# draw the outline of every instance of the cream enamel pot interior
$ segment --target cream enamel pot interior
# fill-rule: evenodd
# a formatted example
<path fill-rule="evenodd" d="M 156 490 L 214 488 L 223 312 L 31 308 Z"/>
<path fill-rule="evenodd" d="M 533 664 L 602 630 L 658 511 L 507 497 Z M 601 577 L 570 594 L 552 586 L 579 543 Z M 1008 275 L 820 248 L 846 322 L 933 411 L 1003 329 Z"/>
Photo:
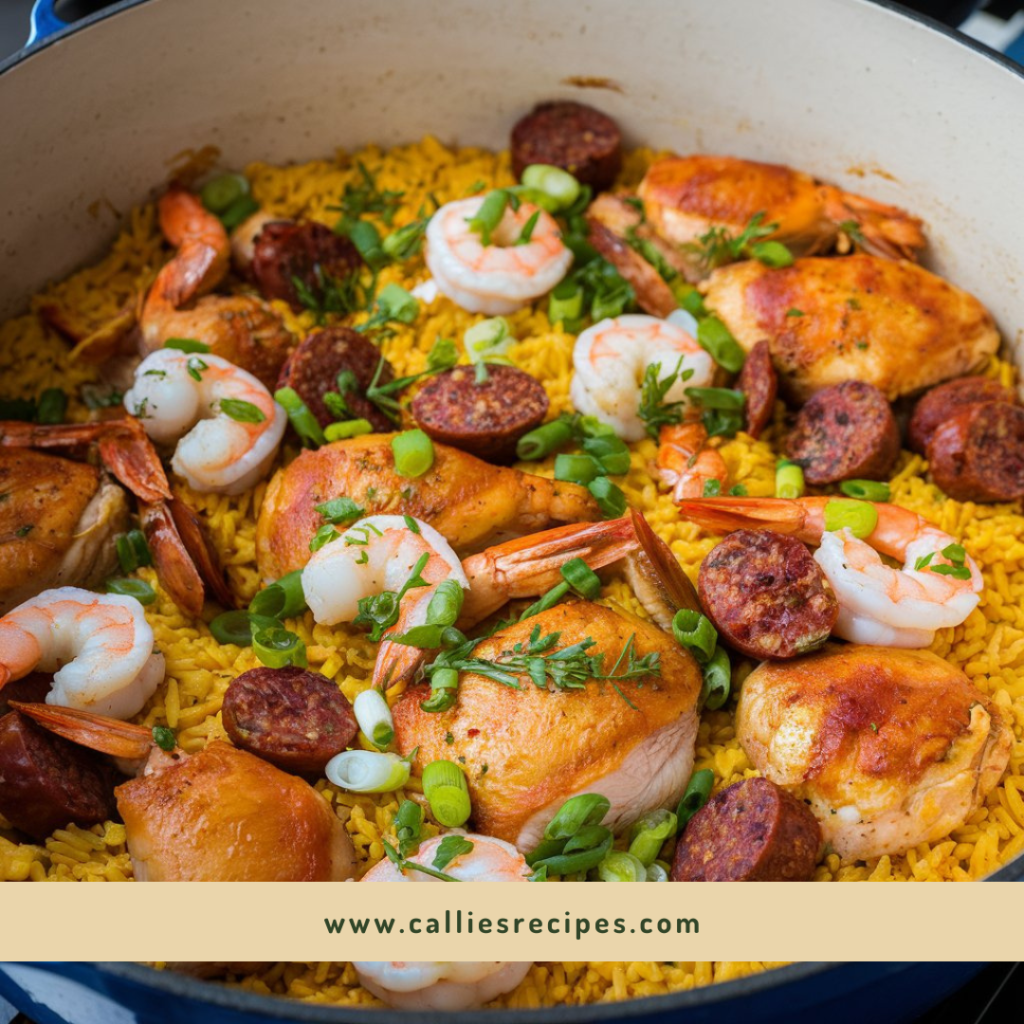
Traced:
<path fill-rule="evenodd" d="M 515 118 L 541 98 L 582 98 L 608 111 L 622 123 L 628 141 L 685 151 L 722 152 L 792 164 L 842 185 L 909 208 L 925 218 L 932 242 L 928 265 L 977 295 L 994 311 L 1009 347 L 1024 359 L 1024 207 L 1019 190 L 1024 159 L 1024 75 L 1007 62 L 915 16 L 863 0 L 519 0 L 515 5 L 466 0 L 360 0 L 129 0 L 83 21 L 0 65 L 0 119 L 7 140 L 0 177 L 0 317 L 22 310 L 33 290 L 101 253 L 130 207 L 155 192 L 175 155 L 209 143 L 220 148 L 224 166 L 307 159 L 373 140 L 385 145 L 433 134 L 444 140 L 501 147 Z M 613 1006 L 499 1013 L 494 1024 L 617 1019 L 711 1021 L 735 1014 L 748 1022 L 790 1020 L 813 1011 L 831 1022 L 904 1019 L 967 978 L 973 965 L 915 965 L 803 965 L 708 989 Z M 0 993 L 40 1021 L 249 1021 L 275 1019 L 393 1024 L 441 1019 L 440 1015 L 377 1013 L 289 1004 L 127 965 L 53 963 L 29 968 L 0 963 Z M 1021 859 L 997 873 L 1002 880 L 1022 876 Z"/>

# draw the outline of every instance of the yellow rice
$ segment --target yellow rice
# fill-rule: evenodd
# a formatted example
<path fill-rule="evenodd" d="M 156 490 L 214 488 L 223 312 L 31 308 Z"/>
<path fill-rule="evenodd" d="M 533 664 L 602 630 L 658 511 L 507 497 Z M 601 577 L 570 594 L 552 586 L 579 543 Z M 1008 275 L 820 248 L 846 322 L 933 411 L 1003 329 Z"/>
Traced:
<path fill-rule="evenodd" d="M 815 872 L 817 880 L 934 881 L 979 879 L 1024 851 L 1024 521 L 1020 505 L 975 505 L 948 501 L 925 478 L 926 463 L 904 451 L 892 481 L 893 501 L 922 514 L 961 541 L 986 575 L 981 603 L 962 626 L 940 631 L 932 650 L 957 665 L 1008 714 L 1016 739 L 1006 777 L 968 821 L 941 842 L 920 845 L 901 856 L 851 864 L 829 855 Z M 247 169 L 257 200 L 271 213 L 335 222 L 334 206 L 348 183 L 358 184 L 357 158 L 376 176 L 379 187 L 406 193 L 393 222 L 399 227 L 426 209 L 484 188 L 512 183 L 508 156 L 471 148 L 452 150 L 429 138 L 385 153 L 371 146 L 357 154 L 283 168 L 256 163 Z M 31 312 L 0 325 L 0 378 L 4 397 L 31 396 L 52 385 L 71 390 L 94 379 L 92 367 L 67 363 L 67 346 L 35 313 L 44 302 L 56 304 L 77 323 L 98 327 L 148 284 L 166 256 L 151 204 L 137 209 L 103 261 L 53 285 L 33 300 Z M 251 650 L 216 644 L 204 621 L 189 621 L 162 591 L 151 569 L 138 573 L 155 587 L 159 599 L 146 610 L 167 663 L 167 678 L 144 711 L 145 725 L 168 724 L 185 750 L 193 751 L 224 734 L 218 709 L 229 681 L 256 663 Z M 775 966 L 767 963 L 602 963 L 537 963 L 524 983 L 498 1005 L 529 1006 L 602 1001 L 681 990 Z M 58 830 L 42 845 L 18 844 L 4 837 L 0 818 L 0 880 L 116 881 L 132 879 L 123 825 Z M 247 601 L 259 585 L 254 546 L 255 524 L 266 485 L 238 497 L 195 494 L 176 481 L 175 488 L 205 519 L 235 591 Z M 692 578 L 715 540 L 683 520 L 649 473 L 656 446 L 647 439 L 634 447 L 631 470 L 621 483 L 631 504 L 642 509 Z M 518 340 L 511 359 L 545 383 L 553 416 L 568 410 L 573 336 L 551 326 L 543 309 L 526 309 L 508 318 Z M 308 615 L 287 624 L 306 641 L 310 667 L 335 680 L 350 699 L 369 684 L 375 649 L 357 629 L 317 626 Z M 374 1003 L 346 963 L 280 963 L 264 973 L 238 981 L 247 989 L 330 1003 Z M 418 372 L 438 335 L 458 340 L 477 318 L 442 297 L 382 345 L 397 374 Z M 346 824 L 364 870 L 383 857 L 381 838 L 405 793 L 365 796 L 344 793 L 322 780 L 317 786 Z M 730 708 L 704 714 L 698 735 L 696 767 L 713 769 L 717 789 L 755 773 L 737 740 Z M 783 426 L 781 404 L 774 424 L 758 442 L 741 433 L 720 446 L 733 478 L 756 497 L 774 494 L 774 464 Z M 383 271 L 380 282 L 412 287 L 427 276 L 421 257 Z M 644 615 L 624 580 L 607 584 L 602 600 Z M 635 184 L 653 154 L 638 150 L 627 159 L 622 183 Z M 276 305 L 291 328 L 301 334 L 314 328 L 313 316 Z M 1011 365 L 994 359 L 987 372 L 1009 384 L 1016 380 Z M 71 416 L 85 418 L 85 407 L 74 401 Z M 551 462 L 530 469 L 551 475 Z"/>

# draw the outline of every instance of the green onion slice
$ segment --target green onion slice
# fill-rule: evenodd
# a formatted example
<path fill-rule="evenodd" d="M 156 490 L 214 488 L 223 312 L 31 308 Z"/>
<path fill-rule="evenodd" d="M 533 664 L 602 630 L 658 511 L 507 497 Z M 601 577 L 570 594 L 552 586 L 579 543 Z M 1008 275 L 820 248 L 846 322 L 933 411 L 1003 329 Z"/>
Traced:
<path fill-rule="evenodd" d="M 529 432 L 519 439 L 516 452 L 518 459 L 525 461 L 538 461 L 545 458 L 570 442 L 573 437 L 573 429 L 570 420 L 560 418 L 545 424 Z"/>
<path fill-rule="evenodd" d="M 647 874 L 646 881 L 651 882 L 666 882 L 670 880 L 670 874 L 671 870 L 670 866 L 663 861 L 656 859 L 653 863 L 647 866 Z"/>
<path fill-rule="evenodd" d="M 718 632 L 707 616 L 690 609 L 679 609 L 673 618 L 671 626 L 676 641 L 691 652 L 700 664 L 705 665 L 711 660 L 717 646 Z"/>
<path fill-rule="evenodd" d="M 709 769 L 702 769 L 693 773 L 678 806 L 676 814 L 680 832 L 692 818 L 707 802 L 714 784 L 714 773 Z"/>
<path fill-rule="evenodd" d="M 833 532 L 848 528 L 859 539 L 866 539 L 875 529 L 878 523 L 878 512 L 872 504 L 862 501 L 843 499 L 834 499 L 827 502 L 824 512 L 824 525 L 826 531 Z"/>
<path fill-rule="evenodd" d="M 556 480 L 570 482 L 585 486 L 605 473 L 603 467 L 598 460 L 588 454 L 558 454 L 555 459 L 554 470 L 554 476 Z"/>
<path fill-rule="evenodd" d="M 891 498 L 891 490 L 888 483 L 869 480 L 845 480 L 840 485 L 840 489 L 843 494 L 854 499 L 875 502 L 889 502 Z"/>
<path fill-rule="evenodd" d="M 259 205 L 251 195 L 243 195 L 236 200 L 219 216 L 224 227 L 228 232 L 232 231 L 260 209 Z"/>
<path fill-rule="evenodd" d="M 467 821 L 471 812 L 471 804 L 466 777 L 460 767 L 451 761 L 439 760 L 425 766 L 422 779 L 423 790 L 436 820 L 446 827 L 459 827 Z"/>
<path fill-rule="evenodd" d="M 106 581 L 105 587 L 106 593 L 118 594 L 135 598 L 140 604 L 147 605 L 152 604 L 156 599 L 156 593 L 150 585 L 143 580 L 131 578 L 113 578 Z"/>
<path fill-rule="evenodd" d="M 544 837 L 549 840 L 568 839 L 575 835 L 585 826 L 600 824 L 610 809 L 610 801 L 600 794 L 581 794 L 566 801 L 544 830 Z"/>
<path fill-rule="evenodd" d="M 222 214 L 232 206 L 240 198 L 249 194 L 250 186 L 248 179 L 244 175 L 232 173 L 223 175 L 213 179 L 205 184 L 200 192 L 200 198 L 203 204 L 207 209 L 216 214 Z"/>
<path fill-rule="evenodd" d="M 396 435 L 391 442 L 396 473 L 406 478 L 417 478 L 429 471 L 434 462 L 434 448 L 430 437 L 420 429 L 413 429 Z"/>
<path fill-rule="evenodd" d="M 391 744 L 394 738 L 394 724 L 390 709 L 380 690 L 372 687 L 356 695 L 353 707 L 357 722 L 362 731 L 374 745 L 383 750 Z"/>
<path fill-rule="evenodd" d="M 68 400 L 67 394 L 63 390 L 56 388 L 47 388 L 41 394 L 37 403 L 36 418 L 39 423 L 49 425 L 63 423 L 65 416 Z"/>
<path fill-rule="evenodd" d="M 786 499 L 797 499 L 805 494 L 805 482 L 803 468 L 796 463 L 786 460 L 778 460 L 776 471 L 776 497 Z"/>
<path fill-rule="evenodd" d="M 571 173 L 555 165 L 536 164 L 527 166 L 523 171 L 519 181 L 528 189 L 535 189 L 551 197 L 556 203 L 559 210 L 566 210 L 575 203 L 581 192 L 581 184 Z"/>
<path fill-rule="evenodd" d="M 302 570 L 295 570 L 258 592 L 250 602 L 249 611 L 254 614 L 280 619 L 293 617 L 305 611 L 307 606 L 302 586 Z"/>
<path fill-rule="evenodd" d="M 373 425 L 367 419 L 360 418 L 341 422 L 332 423 L 323 429 L 324 437 L 327 442 L 333 442 L 364 435 L 373 432 Z"/>
<path fill-rule="evenodd" d="M 325 767 L 325 777 L 335 785 L 348 791 L 360 793 L 374 793 L 391 792 L 404 786 L 410 778 L 410 763 L 394 753 L 385 753 L 357 750 L 348 750 L 334 756 Z"/>
<path fill-rule="evenodd" d="M 288 666 L 307 667 L 305 643 L 295 634 L 278 624 L 254 630 L 252 637 L 253 651 L 261 662 L 271 668 L 279 668 Z"/>
<path fill-rule="evenodd" d="M 456 669 L 444 667 L 436 669 L 430 673 L 431 696 L 420 704 L 421 709 L 427 712 L 436 713 L 450 709 L 456 701 L 459 682 L 459 673 Z"/>
<path fill-rule="evenodd" d="M 597 502 L 604 516 L 610 519 L 618 518 L 625 514 L 627 505 L 624 492 L 605 476 L 599 476 L 588 484 L 588 489 Z"/>
<path fill-rule="evenodd" d="M 171 338 L 164 341 L 163 348 L 177 350 L 188 353 L 210 353 L 210 346 L 195 339 L 181 338 Z"/>
<path fill-rule="evenodd" d="M 305 447 L 316 448 L 325 443 L 326 439 L 318 421 L 294 389 L 290 387 L 276 389 L 274 398 L 284 409 L 293 428 Z"/>
<path fill-rule="evenodd" d="M 677 832 L 677 815 L 666 809 L 661 808 L 648 812 L 631 827 L 629 853 L 636 858 L 646 867 L 654 862 L 665 841 Z"/>
<path fill-rule="evenodd" d="M 603 860 L 598 864 L 598 875 L 603 882 L 642 882 L 647 880 L 647 868 L 636 855 L 631 852 L 614 850 L 607 854 Z"/>
<path fill-rule="evenodd" d="M 738 373 L 742 368 L 746 358 L 744 352 L 723 322 L 715 316 L 708 316 L 699 322 L 696 340 L 712 357 L 717 363 L 730 373 Z"/>
<path fill-rule="evenodd" d="M 572 559 L 563 565 L 560 571 L 563 578 L 584 600 L 594 601 L 600 596 L 601 588 L 601 581 L 597 575 L 586 563 L 582 558 L 577 557 Z"/>
<path fill-rule="evenodd" d="M 698 706 L 712 710 L 716 710 L 722 707 L 728 699 L 731 687 L 731 665 L 727 652 L 719 646 L 704 667 L 704 680 Z"/>
<path fill-rule="evenodd" d="M 231 644 L 242 647 L 250 646 L 252 637 L 252 624 L 249 613 L 242 611 L 228 611 L 219 615 L 210 622 L 209 627 L 211 633 L 219 644 Z M 274 624 L 273 619 L 267 624 Z"/>

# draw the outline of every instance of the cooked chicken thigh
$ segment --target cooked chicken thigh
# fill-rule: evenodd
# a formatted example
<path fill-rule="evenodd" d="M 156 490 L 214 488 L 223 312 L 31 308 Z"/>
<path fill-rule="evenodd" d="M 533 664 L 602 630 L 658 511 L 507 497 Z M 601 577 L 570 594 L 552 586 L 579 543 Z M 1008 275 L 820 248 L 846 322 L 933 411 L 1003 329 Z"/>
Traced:
<path fill-rule="evenodd" d="M 1013 736 L 1000 710 L 959 670 L 928 651 L 850 645 L 829 647 L 820 653 L 787 662 L 764 662 L 744 681 L 736 717 L 737 736 L 754 765 L 769 779 L 807 801 L 821 824 L 824 837 L 843 858 L 864 859 L 903 852 L 920 843 L 940 839 L 963 823 L 998 781 L 1008 762 Z"/>

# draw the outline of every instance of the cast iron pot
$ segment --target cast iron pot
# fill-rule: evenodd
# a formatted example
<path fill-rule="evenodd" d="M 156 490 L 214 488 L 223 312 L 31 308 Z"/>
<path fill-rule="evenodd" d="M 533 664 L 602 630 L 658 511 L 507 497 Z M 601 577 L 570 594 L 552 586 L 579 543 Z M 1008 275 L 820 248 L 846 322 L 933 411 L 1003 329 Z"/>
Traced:
<path fill-rule="evenodd" d="M 104 251 L 126 211 L 164 181 L 172 156 L 209 143 L 220 148 L 224 167 L 238 167 L 253 159 L 305 160 L 374 140 L 385 146 L 432 133 L 443 140 L 503 147 L 514 119 L 540 99 L 579 97 L 605 109 L 622 123 L 629 142 L 688 151 L 724 152 L 787 163 L 921 214 L 929 225 L 931 267 L 979 296 L 994 311 L 1012 354 L 1024 360 L 1024 208 L 1018 189 L 1024 160 L 1024 77 L 1014 64 L 916 15 L 865 0 L 640 0 L 518 0 L 514 5 L 472 0 L 286 0 L 126 0 L 63 30 L 52 16 L 52 0 L 39 0 L 33 46 L 0 66 L 0 118 L 7 140 L 0 177 L 0 317 L 21 311 L 30 293 Z M 906 1020 L 956 989 L 983 964 L 803 964 L 697 991 L 621 1004 L 488 1014 L 492 1024 L 611 1020 L 782 1022 L 814 1013 L 831 1023 Z M 358 1011 L 283 1002 L 129 964 L 111 963 L 0 964 L 0 994 L 42 1024 L 120 1024 L 131 1021 L 218 1024 L 266 1020 L 424 1024 L 442 1015 Z M 993 881 L 1024 878 L 1024 858 L 993 875 Z"/>

